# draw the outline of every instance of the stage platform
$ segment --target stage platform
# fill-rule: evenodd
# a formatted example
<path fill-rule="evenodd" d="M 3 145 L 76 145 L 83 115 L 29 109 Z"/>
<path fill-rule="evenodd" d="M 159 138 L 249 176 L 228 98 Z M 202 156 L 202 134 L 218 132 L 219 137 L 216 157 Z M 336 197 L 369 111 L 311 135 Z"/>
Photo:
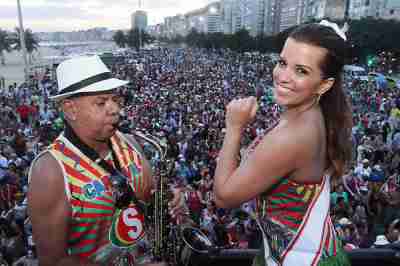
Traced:
<path fill-rule="evenodd" d="M 400 244 L 392 244 L 381 248 L 365 249 L 359 249 L 348 252 L 352 266 L 400 266 Z M 258 250 L 252 249 L 220 249 L 210 251 L 208 255 L 204 254 L 196 256 L 194 260 L 191 264 L 191 266 L 215 266 L 219 265 L 236 266 L 251 266 L 253 257 L 257 254 Z"/>

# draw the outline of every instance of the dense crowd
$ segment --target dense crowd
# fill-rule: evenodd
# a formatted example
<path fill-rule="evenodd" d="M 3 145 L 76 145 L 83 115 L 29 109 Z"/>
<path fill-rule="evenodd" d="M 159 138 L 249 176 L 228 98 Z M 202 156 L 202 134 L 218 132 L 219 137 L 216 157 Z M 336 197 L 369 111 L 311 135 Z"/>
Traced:
<path fill-rule="evenodd" d="M 251 214 L 254 210 L 255 204 L 251 201 L 233 210 L 215 208 L 212 189 L 215 167 L 224 134 L 225 107 L 231 99 L 251 95 L 256 96 L 260 107 L 255 120 L 247 129 L 243 143 L 242 155 L 246 155 L 246 147 L 258 136 L 263 134 L 279 120 L 280 109 L 274 102 L 272 95 L 272 71 L 277 55 L 265 55 L 257 53 L 236 53 L 225 50 L 177 49 L 154 49 L 120 53 L 111 67 L 116 77 L 132 82 L 120 91 L 124 98 L 124 109 L 121 115 L 120 131 L 126 132 L 141 131 L 156 137 L 168 146 L 168 153 L 173 171 L 169 177 L 171 186 L 183 189 L 193 223 L 203 231 L 216 246 L 228 248 L 259 248 L 261 235 Z M 366 248 L 400 241 L 400 89 L 378 88 L 375 80 L 365 81 L 346 79 L 345 86 L 353 107 L 353 163 L 344 177 L 331 185 L 331 216 L 337 230 L 347 249 Z M 26 197 L 29 167 L 34 157 L 49 145 L 63 128 L 63 120 L 54 103 L 47 98 L 57 90 L 52 68 L 43 73 L 34 75 L 28 83 L 10 86 L 0 91 L 0 208 L 1 260 L 5 260 L 10 265 L 37 265 L 29 218 L 26 211 Z M 154 166 L 158 164 L 160 157 L 148 143 L 143 143 L 144 149 Z"/>

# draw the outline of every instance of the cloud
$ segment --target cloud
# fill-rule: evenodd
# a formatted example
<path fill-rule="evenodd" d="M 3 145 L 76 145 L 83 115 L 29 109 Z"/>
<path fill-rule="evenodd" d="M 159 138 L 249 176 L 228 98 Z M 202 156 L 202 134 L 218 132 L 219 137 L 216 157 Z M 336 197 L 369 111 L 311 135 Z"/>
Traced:
<path fill-rule="evenodd" d="M 100 26 L 112 29 L 125 29 L 130 27 L 130 18 L 132 13 L 139 9 L 139 0 L 23 0 L 21 2 L 24 19 L 24 27 L 30 28 L 34 31 L 50 31 L 86 29 L 92 27 Z M 163 22 L 164 17 L 187 13 L 188 12 L 205 6 L 216 0 L 198 0 L 194 1 L 184 0 L 142 0 L 142 9 L 148 12 L 148 20 L 150 24 L 154 24 Z M 17 9 L 15 1 L 5 1 L 5 3 L 0 3 L 0 26 L 12 29 L 18 25 L 17 16 Z M 13 20 L 15 20 L 15 24 L 11 25 Z"/>
<path fill-rule="evenodd" d="M 23 15 L 24 21 L 28 22 L 30 20 L 44 19 L 48 20 L 49 24 L 51 24 L 53 19 L 57 19 L 61 18 L 68 19 L 83 18 L 87 16 L 88 12 L 82 9 L 67 7 L 26 7 L 23 11 Z M 11 8 L 6 7 L 4 8 L 0 8 L 0 17 L 5 19 L 9 19 L 13 18 L 17 20 L 17 11 Z"/>

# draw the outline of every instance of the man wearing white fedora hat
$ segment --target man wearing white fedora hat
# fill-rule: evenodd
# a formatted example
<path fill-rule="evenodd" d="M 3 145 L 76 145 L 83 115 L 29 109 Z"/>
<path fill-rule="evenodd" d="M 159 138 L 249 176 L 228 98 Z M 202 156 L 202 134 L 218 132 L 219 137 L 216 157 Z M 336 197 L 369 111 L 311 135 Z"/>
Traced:
<path fill-rule="evenodd" d="M 144 216 L 142 202 L 149 199 L 152 186 L 151 170 L 148 162 L 144 157 L 138 144 L 132 136 L 123 134 L 117 130 L 121 100 L 116 90 L 129 82 L 114 78 L 98 56 L 74 58 L 63 62 L 57 67 L 58 94 L 51 98 L 59 103 L 64 115 L 65 129 L 55 141 L 33 161 L 29 175 L 29 185 L 28 202 L 34 237 L 41 266 L 60 265 L 131 265 L 143 263 L 143 252 L 141 247 L 145 245 Z M 180 193 L 174 193 L 172 212 L 178 213 L 182 208 Z"/>

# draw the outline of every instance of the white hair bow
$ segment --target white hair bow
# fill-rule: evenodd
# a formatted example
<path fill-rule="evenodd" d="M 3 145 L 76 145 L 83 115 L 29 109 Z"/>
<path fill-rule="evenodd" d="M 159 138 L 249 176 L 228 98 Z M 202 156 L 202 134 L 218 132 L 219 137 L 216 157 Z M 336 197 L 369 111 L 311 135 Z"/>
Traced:
<path fill-rule="evenodd" d="M 322 20 L 319 24 L 333 29 L 344 41 L 347 41 L 347 38 L 345 34 L 346 33 L 348 29 L 348 26 L 347 21 L 342 28 L 339 28 L 339 27 L 336 23 L 330 22 L 327 20 Z"/>

